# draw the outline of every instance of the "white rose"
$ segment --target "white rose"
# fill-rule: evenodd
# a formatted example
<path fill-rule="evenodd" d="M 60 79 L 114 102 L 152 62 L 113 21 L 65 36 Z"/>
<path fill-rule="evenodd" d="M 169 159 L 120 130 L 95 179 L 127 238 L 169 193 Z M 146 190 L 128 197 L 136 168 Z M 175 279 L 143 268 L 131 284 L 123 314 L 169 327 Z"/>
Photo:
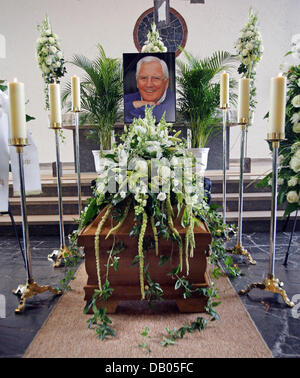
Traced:
<path fill-rule="evenodd" d="M 289 165 L 292 170 L 297 173 L 300 172 L 300 160 L 297 156 L 293 155 L 291 159 Z"/>
<path fill-rule="evenodd" d="M 295 107 L 300 107 L 300 95 L 295 96 L 292 100 L 292 105 Z"/>
<path fill-rule="evenodd" d="M 299 200 L 299 196 L 296 191 L 289 191 L 287 194 L 287 201 L 290 203 L 297 203 Z"/>
<path fill-rule="evenodd" d="M 291 150 L 294 152 L 298 150 L 299 148 L 300 150 L 300 142 L 296 142 L 292 144 L 294 145 L 291 146 Z"/>
<path fill-rule="evenodd" d="M 251 42 L 248 42 L 246 45 L 246 49 L 251 50 L 253 49 L 253 46 Z"/>
<path fill-rule="evenodd" d="M 300 122 L 296 122 L 298 123 L 294 123 L 293 126 L 293 132 L 296 133 L 300 133 Z"/>
<path fill-rule="evenodd" d="M 48 41 L 49 39 L 49 43 L 54 44 L 55 44 L 55 39 L 53 37 L 49 37 Z"/>
<path fill-rule="evenodd" d="M 55 46 L 50 46 L 49 51 L 52 53 L 56 53 L 57 49 Z"/>
<path fill-rule="evenodd" d="M 298 184 L 298 180 L 296 176 L 291 177 L 288 181 L 288 186 L 292 187 L 297 185 Z"/>
<path fill-rule="evenodd" d="M 291 118 L 291 122 L 294 123 L 298 123 L 300 120 L 300 113 L 294 113 L 292 117 Z"/>
<path fill-rule="evenodd" d="M 158 200 L 163 201 L 166 199 L 166 193 L 162 192 L 160 192 L 157 197 Z"/>
<path fill-rule="evenodd" d="M 248 53 L 248 49 L 243 49 L 242 51 L 242 55 L 245 56 L 247 56 L 249 52 Z"/>

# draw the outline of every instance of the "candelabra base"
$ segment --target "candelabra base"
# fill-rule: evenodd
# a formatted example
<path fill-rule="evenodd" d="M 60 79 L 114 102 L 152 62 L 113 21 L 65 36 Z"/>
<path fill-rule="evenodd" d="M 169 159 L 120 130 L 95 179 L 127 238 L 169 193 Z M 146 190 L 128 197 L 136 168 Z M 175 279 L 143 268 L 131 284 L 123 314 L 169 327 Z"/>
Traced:
<path fill-rule="evenodd" d="M 237 243 L 233 248 L 229 249 L 227 249 L 227 252 L 237 255 L 242 255 L 246 257 L 248 259 L 249 263 L 255 265 L 256 263 L 256 262 L 251 256 L 251 255 L 241 244 Z"/>
<path fill-rule="evenodd" d="M 284 301 L 289 307 L 294 307 L 294 302 L 290 301 L 284 289 L 282 288 L 284 284 L 272 275 L 268 275 L 263 282 L 258 282 L 250 284 L 245 290 L 241 290 L 240 289 L 239 294 L 247 294 L 251 289 L 256 288 L 257 288 L 279 294 L 281 295 Z"/>
<path fill-rule="evenodd" d="M 72 254 L 69 250 L 64 244 L 59 250 L 55 250 L 50 254 L 48 256 L 48 260 L 53 262 L 53 265 L 55 268 L 60 267 L 64 264 L 63 263 L 64 258 L 72 256 Z"/>
<path fill-rule="evenodd" d="M 20 300 L 19 305 L 15 310 L 17 314 L 22 312 L 25 306 L 26 300 L 34 296 L 45 292 L 48 291 L 56 295 L 61 295 L 63 291 L 54 289 L 51 286 L 47 285 L 43 286 L 39 286 L 37 283 L 32 280 L 26 283 L 26 285 L 19 285 L 17 289 L 13 291 L 14 294 L 20 296 Z"/>

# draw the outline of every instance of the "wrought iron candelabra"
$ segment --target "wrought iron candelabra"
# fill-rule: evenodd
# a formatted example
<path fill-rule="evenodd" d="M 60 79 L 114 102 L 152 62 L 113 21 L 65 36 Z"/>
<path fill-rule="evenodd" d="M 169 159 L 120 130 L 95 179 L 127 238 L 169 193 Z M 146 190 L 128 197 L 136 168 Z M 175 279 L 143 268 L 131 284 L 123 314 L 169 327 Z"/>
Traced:
<path fill-rule="evenodd" d="M 30 245 L 28 227 L 27 217 L 26 198 L 25 189 L 24 170 L 23 153 L 23 149 L 27 144 L 27 139 L 20 138 L 10 139 L 10 145 L 15 146 L 18 156 L 20 183 L 21 206 L 22 220 L 22 228 L 24 248 L 24 259 L 26 274 L 26 285 L 19 285 L 17 289 L 12 292 L 15 294 L 21 296 L 19 306 L 15 309 L 15 313 L 21 313 L 25 306 L 26 300 L 38 294 L 48 291 L 56 295 L 62 294 L 61 290 L 54 290 L 50 285 L 40 286 L 34 281 L 32 273 Z"/>
<path fill-rule="evenodd" d="M 290 301 L 283 287 L 283 282 L 279 281 L 279 279 L 275 277 L 275 267 L 276 245 L 276 233 L 277 199 L 277 183 L 278 175 L 277 177 L 278 157 L 278 150 L 280 143 L 280 141 L 284 139 L 284 135 L 281 133 L 272 133 L 268 135 L 268 141 L 272 143 L 273 152 L 272 163 L 272 194 L 270 232 L 270 249 L 269 268 L 269 272 L 267 276 L 263 282 L 258 282 L 250 284 L 245 290 L 241 290 L 239 294 L 245 294 L 249 292 L 252 288 L 257 288 L 279 294 L 281 295 L 284 301 L 289 307 L 293 307 L 294 303 Z"/>
<path fill-rule="evenodd" d="M 246 256 L 246 257 L 251 264 L 256 264 L 256 262 L 251 256 L 249 252 L 243 247 L 242 242 L 242 238 L 243 216 L 243 204 L 244 170 L 245 144 L 245 136 L 247 125 L 247 120 L 243 118 L 240 120 L 241 128 L 241 132 L 240 155 L 240 166 L 239 189 L 239 194 L 238 223 L 237 238 L 236 245 L 232 248 L 227 251 L 233 254 Z"/>
<path fill-rule="evenodd" d="M 56 155 L 56 165 L 57 179 L 58 201 L 59 219 L 60 241 L 60 250 L 54 250 L 51 254 L 47 255 L 49 260 L 55 260 L 54 267 L 60 267 L 62 263 L 64 258 L 72 255 L 66 245 L 65 240 L 64 228 L 63 215 L 62 192 L 61 181 L 61 164 L 60 160 L 59 137 L 59 131 L 61 128 L 61 124 L 55 122 L 49 126 L 53 130 L 55 135 Z"/>

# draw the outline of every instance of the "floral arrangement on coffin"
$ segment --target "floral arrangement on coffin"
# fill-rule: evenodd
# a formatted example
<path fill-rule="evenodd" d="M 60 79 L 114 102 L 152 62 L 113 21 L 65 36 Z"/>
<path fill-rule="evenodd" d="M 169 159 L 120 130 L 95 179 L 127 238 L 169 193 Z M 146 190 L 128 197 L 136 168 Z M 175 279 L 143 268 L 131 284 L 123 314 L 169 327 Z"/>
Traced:
<path fill-rule="evenodd" d="M 147 35 L 147 39 L 144 44 L 141 51 L 142 53 L 155 52 L 167 52 L 167 48 L 165 47 L 163 42 L 156 27 L 156 23 L 152 23 L 151 27 L 151 31 L 149 31 Z"/>
<path fill-rule="evenodd" d="M 238 54 L 238 58 L 240 61 L 240 65 L 238 69 L 239 74 L 241 74 L 245 77 L 250 79 L 250 99 L 249 104 L 250 116 L 250 120 L 255 109 L 257 102 L 255 98 L 256 96 L 256 89 L 255 85 L 256 69 L 257 65 L 261 59 L 264 51 L 261 34 L 258 28 L 258 20 L 257 13 L 256 15 L 251 7 L 248 16 L 248 20 L 244 27 L 241 29 L 239 37 L 235 45 Z"/>
<path fill-rule="evenodd" d="M 37 61 L 40 68 L 42 72 L 42 75 L 45 85 L 44 91 L 45 95 L 45 106 L 46 110 L 49 110 L 48 84 L 56 82 L 56 83 L 60 83 L 60 78 L 64 76 L 66 72 L 65 63 L 58 36 L 54 33 L 52 31 L 51 25 L 48 16 L 46 16 L 41 25 L 36 26 L 39 32 L 40 30 L 40 36 L 37 41 L 36 56 Z"/>
<path fill-rule="evenodd" d="M 280 66 L 287 79 L 287 100 L 286 107 L 285 130 L 285 140 L 281 141 L 279 149 L 278 185 L 281 187 L 278 194 L 278 204 L 286 204 L 284 215 L 285 217 L 300 208 L 300 34 L 292 36 L 291 45 L 291 50 L 285 56 L 291 55 L 298 62 L 294 64 L 285 63 Z M 257 186 L 264 186 L 271 185 L 272 181 L 272 173 L 269 173 Z"/>
<path fill-rule="evenodd" d="M 97 310 L 94 305 L 98 295 L 105 300 L 111 295 L 113 289 L 109 287 L 107 276 L 104 285 L 101 281 L 100 271 L 99 236 L 102 228 L 108 218 L 114 216 L 117 223 L 109 232 L 106 237 L 117 230 L 126 221 L 129 211 L 134 209 L 135 217 L 135 223 L 129 235 L 138 238 L 138 249 L 137 253 L 140 275 L 141 298 L 146 299 L 148 289 L 144 281 L 147 267 L 144 254 L 145 244 L 144 238 L 147 222 L 151 223 L 156 254 L 159 249 L 159 237 L 169 239 L 179 245 L 180 263 L 176 272 L 176 276 L 183 275 L 175 285 L 184 285 L 187 291 L 192 287 L 188 280 L 188 259 L 193 256 L 195 244 L 193 228 L 200 220 L 205 221 L 212 236 L 212 241 L 210 247 L 210 262 L 216 266 L 211 275 L 216 279 L 221 273 L 219 269 L 218 262 L 222 260 L 230 273 L 234 276 L 239 274 L 239 269 L 232 265 L 232 260 L 226 253 L 222 243 L 232 229 L 223 223 L 221 215 L 216 210 L 214 206 L 210 206 L 206 203 L 201 178 L 192 168 L 197 164 L 194 157 L 186 148 L 186 142 L 178 138 L 179 132 L 174 134 L 171 124 L 166 123 L 163 117 L 157 125 L 151 109 L 146 107 L 145 118 L 134 119 L 132 123 L 122 136 L 122 143 L 114 147 L 110 153 L 105 155 L 103 168 L 98 177 L 94 186 L 94 196 L 90 198 L 80 217 L 78 232 L 91 222 L 102 210 L 107 209 L 98 225 L 95 235 L 95 255 L 99 290 L 95 290 L 93 300 L 89 308 L 93 308 L 94 314 L 90 323 L 95 325 L 99 321 L 97 334 L 102 339 L 106 338 L 102 327 L 106 327 L 107 334 L 114 335 L 114 331 L 110 328 L 108 319 L 103 309 Z M 212 320 L 216 319 L 217 315 L 213 308 L 217 304 L 211 300 L 216 296 L 216 290 L 212 287 L 206 292 L 209 297 L 207 308 L 207 313 L 212 316 Z M 184 246 L 180 236 L 174 225 L 173 218 L 177 216 L 184 207 L 181 224 L 186 230 Z M 163 294 L 158 282 L 150 287 L 160 299 Z M 182 161 L 185 168 L 182 181 L 177 173 L 178 168 L 182 171 Z M 116 259 L 122 258 L 115 254 L 112 258 L 112 265 L 119 265 Z M 187 271 L 183 273 L 182 268 L 183 257 L 185 258 Z M 150 180 L 147 174 L 153 172 Z M 147 283 L 152 281 L 147 276 Z M 177 215 L 173 209 L 179 210 Z M 156 169 L 152 170 L 156 163 Z"/>

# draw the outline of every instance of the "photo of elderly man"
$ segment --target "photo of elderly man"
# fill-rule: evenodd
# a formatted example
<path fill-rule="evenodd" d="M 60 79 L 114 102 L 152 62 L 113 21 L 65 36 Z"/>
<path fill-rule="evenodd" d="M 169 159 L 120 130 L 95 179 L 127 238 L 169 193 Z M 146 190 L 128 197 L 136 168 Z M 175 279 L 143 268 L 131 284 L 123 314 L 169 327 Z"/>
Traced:
<path fill-rule="evenodd" d="M 131 123 L 134 118 L 144 118 L 145 114 L 145 106 L 154 106 L 153 114 L 158 123 L 165 112 L 166 122 L 175 122 L 175 111 L 176 107 L 175 92 L 175 60 L 170 53 L 166 53 L 165 59 L 159 56 L 140 54 L 123 54 L 130 56 L 124 59 L 124 119 L 125 123 Z M 134 86 L 134 92 L 128 93 L 128 82 L 126 87 L 126 81 L 133 81 L 132 68 L 135 65 Z M 134 58 L 136 62 L 136 66 L 130 58 Z M 158 55 L 165 55 L 163 52 Z M 137 55 L 139 59 L 137 61 Z M 126 78 L 126 73 L 128 74 Z"/>

